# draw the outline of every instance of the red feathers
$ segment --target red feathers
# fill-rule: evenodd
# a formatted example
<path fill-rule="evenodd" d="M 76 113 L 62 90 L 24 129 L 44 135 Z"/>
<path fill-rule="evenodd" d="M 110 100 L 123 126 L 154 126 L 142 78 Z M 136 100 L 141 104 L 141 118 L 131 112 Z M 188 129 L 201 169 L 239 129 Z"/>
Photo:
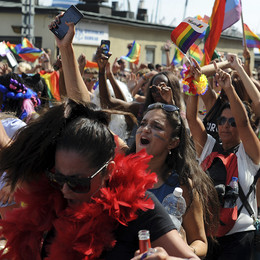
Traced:
<path fill-rule="evenodd" d="M 48 231 L 54 226 L 56 234 L 53 241 L 48 249 L 49 255 L 48 259 L 95 259 L 99 257 L 104 249 L 113 247 L 116 242 L 113 236 L 114 231 L 120 223 L 124 225 L 138 217 L 136 213 L 138 209 L 145 210 L 154 208 L 153 200 L 145 198 L 145 191 L 153 186 L 157 179 L 155 173 L 150 173 L 146 172 L 151 156 L 147 156 L 144 150 L 139 153 L 127 156 L 121 155 L 117 155 L 115 159 L 115 166 L 111 174 L 108 187 L 101 188 L 99 195 L 96 196 L 93 203 L 84 203 L 77 209 L 65 208 L 65 202 L 60 191 L 54 190 L 44 178 L 40 182 L 30 184 L 30 192 L 19 191 L 16 197 L 17 201 L 23 201 L 26 206 L 14 210 L 8 214 L 6 220 L 1 220 L 0 225 L 2 228 L 1 233 L 7 240 L 6 249 L 8 250 L 6 254 L 2 255 L 0 259 L 40 259 L 41 241 L 44 231 Z"/>

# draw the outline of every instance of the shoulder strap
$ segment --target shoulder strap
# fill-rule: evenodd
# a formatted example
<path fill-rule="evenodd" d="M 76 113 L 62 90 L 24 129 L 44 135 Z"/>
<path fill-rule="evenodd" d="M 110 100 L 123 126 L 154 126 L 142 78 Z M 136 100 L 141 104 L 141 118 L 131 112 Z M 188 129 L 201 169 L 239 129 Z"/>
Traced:
<path fill-rule="evenodd" d="M 239 215 L 243 207 L 244 206 L 247 210 L 250 216 L 254 219 L 254 213 L 252 209 L 252 208 L 248 202 L 248 198 L 253 190 L 255 192 L 256 183 L 258 179 L 260 176 L 260 169 L 259 169 L 256 174 L 254 178 L 254 180 L 249 189 L 249 191 L 245 197 L 245 195 L 243 191 L 241 186 L 240 185 L 238 181 L 239 189 L 239 196 L 242 202 L 242 206 L 240 207 L 238 211 L 238 215 Z"/>

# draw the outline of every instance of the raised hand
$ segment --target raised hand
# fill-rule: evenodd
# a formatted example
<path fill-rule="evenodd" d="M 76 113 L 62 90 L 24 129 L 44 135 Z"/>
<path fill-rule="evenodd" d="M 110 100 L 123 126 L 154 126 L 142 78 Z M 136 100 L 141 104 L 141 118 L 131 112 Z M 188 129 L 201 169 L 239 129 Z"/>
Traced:
<path fill-rule="evenodd" d="M 103 71 L 104 73 L 107 64 L 108 62 L 109 57 L 113 54 L 109 52 L 107 55 L 104 54 L 101 47 L 98 47 L 96 53 L 96 59 L 99 69 L 99 71 Z"/>
<path fill-rule="evenodd" d="M 73 22 L 68 23 L 66 22 L 65 22 L 69 29 L 67 33 L 64 37 L 63 39 L 59 39 L 59 38 L 55 36 L 56 42 L 58 47 L 60 48 L 65 47 L 72 44 L 72 41 L 74 37 L 75 33 L 75 26 Z M 60 24 L 60 18 L 64 15 L 64 11 L 57 16 L 56 17 L 51 23 L 48 27 L 50 28 L 48 29 L 54 28 Z"/>
<path fill-rule="evenodd" d="M 190 60 L 191 58 L 192 64 L 190 66 L 190 73 L 194 78 L 197 81 L 199 81 L 202 73 L 201 70 L 201 68 L 197 61 L 193 58 L 191 56 Z"/>
<path fill-rule="evenodd" d="M 232 85 L 231 76 L 227 73 L 221 69 L 219 68 L 218 67 L 216 62 L 213 62 L 215 69 L 216 73 L 215 77 L 219 86 L 225 90 L 228 90 Z"/>
<path fill-rule="evenodd" d="M 241 66 L 242 66 L 242 62 L 240 58 L 238 58 L 237 54 L 233 54 L 229 53 L 228 55 L 227 53 L 227 59 L 229 62 L 232 68 L 236 70 Z"/>

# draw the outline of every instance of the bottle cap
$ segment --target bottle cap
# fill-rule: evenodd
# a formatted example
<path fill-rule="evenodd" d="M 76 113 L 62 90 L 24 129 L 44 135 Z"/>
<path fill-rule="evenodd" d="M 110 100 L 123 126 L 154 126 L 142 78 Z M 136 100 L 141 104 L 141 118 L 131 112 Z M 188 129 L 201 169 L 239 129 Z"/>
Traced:
<path fill-rule="evenodd" d="M 238 178 L 236 177 L 232 177 L 232 181 L 238 181 Z"/>
<path fill-rule="evenodd" d="M 149 230 L 139 230 L 138 234 L 139 240 L 145 240 L 150 239 L 150 235 Z"/>
<path fill-rule="evenodd" d="M 180 187 L 176 187 L 173 193 L 176 197 L 180 197 L 182 195 L 183 191 Z"/>

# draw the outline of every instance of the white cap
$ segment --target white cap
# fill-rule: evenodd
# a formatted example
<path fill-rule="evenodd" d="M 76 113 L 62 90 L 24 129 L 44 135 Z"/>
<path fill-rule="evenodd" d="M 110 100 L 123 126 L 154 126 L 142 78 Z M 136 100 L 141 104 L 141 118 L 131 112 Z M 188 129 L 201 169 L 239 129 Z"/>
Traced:
<path fill-rule="evenodd" d="M 182 196 L 183 191 L 182 188 L 178 187 L 176 187 L 173 193 L 176 197 L 178 197 Z"/>

